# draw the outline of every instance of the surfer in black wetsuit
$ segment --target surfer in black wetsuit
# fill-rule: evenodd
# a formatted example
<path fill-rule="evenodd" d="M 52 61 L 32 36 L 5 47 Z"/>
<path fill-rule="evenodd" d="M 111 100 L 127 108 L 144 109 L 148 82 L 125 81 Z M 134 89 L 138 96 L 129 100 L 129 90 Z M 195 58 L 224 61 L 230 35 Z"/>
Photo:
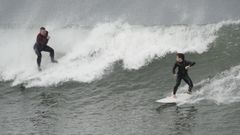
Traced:
<path fill-rule="evenodd" d="M 176 78 L 176 83 L 173 90 L 173 97 L 176 98 L 176 95 L 175 97 L 178 88 L 181 83 L 182 78 L 188 85 L 189 86 L 188 93 L 191 94 L 193 86 L 192 80 L 191 79 L 188 74 L 188 69 L 194 65 L 195 65 L 195 62 L 186 61 L 185 58 L 184 54 L 180 53 L 177 53 L 176 58 L 176 63 L 175 63 L 172 71 L 174 75 Z M 177 75 L 175 69 L 178 68 L 178 70 Z"/>
<path fill-rule="evenodd" d="M 58 62 L 54 59 L 54 51 L 51 47 L 50 48 L 47 44 L 50 38 L 48 35 L 48 31 L 45 31 L 47 30 L 43 27 L 40 28 L 40 32 L 37 36 L 36 42 L 34 46 L 34 50 L 37 56 L 37 60 L 38 70 L 41 71 L 41 60 L 42 56 L 41 51 L 49 52 L 50 53 L 51 61 L 51 62 L 56 63 Z"/>

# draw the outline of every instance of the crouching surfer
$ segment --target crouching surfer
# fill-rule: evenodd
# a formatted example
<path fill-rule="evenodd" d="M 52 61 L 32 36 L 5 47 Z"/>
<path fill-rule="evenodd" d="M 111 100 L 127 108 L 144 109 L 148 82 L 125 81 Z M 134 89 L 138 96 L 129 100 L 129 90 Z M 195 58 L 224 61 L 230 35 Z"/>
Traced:
<path fill-rule="evenodd" d="M 48 31 L 43 27 L 41 27 L 40 30 L 39 34 L 37 36 L 36 43 L 34 45 L 34 50 L 37 56 L 37 63 L 38 69 L 39 71 L 43 70 L 41 68 L 41 62 L 42 56 L 41 52 L 43 51 L 51 53 L 50 54 L 51 62 L 54 63 L 58 63 L 58 61 L 54 59 L 54 52 L 53 48 L 52 48 L 49 46 L 47 44 L 50 38 L 48 35 Z"/>

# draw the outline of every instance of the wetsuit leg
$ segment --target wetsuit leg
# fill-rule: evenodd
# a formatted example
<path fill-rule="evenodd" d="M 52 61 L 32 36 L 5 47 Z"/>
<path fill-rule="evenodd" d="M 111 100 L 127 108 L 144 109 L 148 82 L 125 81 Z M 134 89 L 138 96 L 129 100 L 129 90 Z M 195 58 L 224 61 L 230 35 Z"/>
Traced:
<path fill-rule="evenodd" d="M 183 80 L 189 85 L 189 87 L 188 91 L 191 92 L 193 87 L 193 84 L 191 79 L 188 75 L 184 75 L 186 76 L 183 76 Z"/>
<path fill-rule="evenodd" d="M 182 77 L 179 75 L 177 75 L 176 83 L 173 90 L 173 94 L 175 95 L 179 86 L 181 83 Z"/>
<path fill-rule="evenodd" d="M 39 68 L 41 65 L 41 61 L 42 57 L 41 50 L 36 46 L 34 46 L 34 50 L 37 56 L 37 64 Z"/>
<path fill-rule="evenodd" d="M 44 45 L 43 51 L 45 51 L 50 53 L 51 60 L 53 63 L 54 59 L 54 50 L 50 47 L 46 45 L 45 47 Z"/>

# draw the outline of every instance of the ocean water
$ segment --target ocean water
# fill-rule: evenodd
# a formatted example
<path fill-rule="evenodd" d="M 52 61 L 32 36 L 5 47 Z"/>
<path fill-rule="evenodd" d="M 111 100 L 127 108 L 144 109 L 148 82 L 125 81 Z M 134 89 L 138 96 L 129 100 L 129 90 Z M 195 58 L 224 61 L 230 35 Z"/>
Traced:
<path fill-rule="evenodd" d="M 25 0 L 21 3 L 14 0 L 10 1 L 0 0 L 0 59 L 0 135 L 201 135 L 205 134 L 214 135 L 238 135 L 240 131 L 240 53 L 240 21 L 234 13 L 234 5 L 240 4 L 236 1 L 226 5 L 226 9 L 222 9 L 222 14 L 209 12 L 203 13 L 198 10 L 205 5 L 214 3 L 205 1 L 196 5 L 192 2 L 185 1 L 182 3 L 188 3 L 186 7 L 177 2 L 166 2 L 146 1 L 138 2 L 134 1 L 126 7 L 126 1 L 121 2 L 101 0 L 102 1 L 79 2 L 72 0 L 67 7 L 66 1 L 48 1 L 56 4 L 50 9 L 46 1 L 39 1 L 33 2 Z M 176 52 L 185 53 L 187 60 L 195 61 L 196 65 L 190 69 L 189 73 L 194 83 L 193 93 L 191 98 L 178 104 L 159 104 L 154 101 L 171 95 L 175 81 L 172 72 Z M 52 64 L 47 53 L 43 53 L 42 65 L 43 71 L 38 73 L 36 65 L 36 57 L 33 50 L 33 46 L 38 30 L 43 24 L 49 31 L 51 38 L 49 43 L 55 50 L 59 64 Z M 164 21 L 160 18 L 154 20 L 152 15 L 158 15 L 155 11 L 139 14 L 131 8 L 134 4 L 138 8 L 143 7 L 146 11 L 147 7 L 156 8 L 156 4 L 169 6 L 174 10 L 178 4 L 176 12 L 185 9 L 192 13 L 183 15 L 175 14 L 181 18 L 175 20 L 168 16 L 168 21 Z M 179 94 L 187 91 L 187 85 L 183 82 L 178 91 Z M 43 12 L 52 11 L 48 14 L 36 15 L 45 8 Z M 170 12 L 164 6 L 160 6 L 161 11 Z M 194 18 L 195 14 L 202 15 L 199 19 Z M 66 16 L 65 20 L 61 15 L 64 10 Z M 9 11 L 8 7 L 15 7 L 14 11 Z M 123 16 L 126 11 L 133 11 L 127 15 Z M 115 4 L 119 4 L 118 8 L 112 8 Z M 91 14 L 94 19 L 86 17 Z M 79 15 L 73 14 L 82 11 Z M 35 23 L 35 18 L 40 19 Z M 105 22 L 99 18 L 105 18 Z M 70 8 L 68 13 L 66 7 Z M 57 15 L 53 20 L 53 15 Z M 146 15 L 151 15 L 144 19 Z M 211 19 L 211 15 L 216 17 Z M 29 13 L 30 9 L 34 11 Z M 30 6 L 26 6 L 30 2 Z M 41 21 L 42 17 L 45 21 Z"/>

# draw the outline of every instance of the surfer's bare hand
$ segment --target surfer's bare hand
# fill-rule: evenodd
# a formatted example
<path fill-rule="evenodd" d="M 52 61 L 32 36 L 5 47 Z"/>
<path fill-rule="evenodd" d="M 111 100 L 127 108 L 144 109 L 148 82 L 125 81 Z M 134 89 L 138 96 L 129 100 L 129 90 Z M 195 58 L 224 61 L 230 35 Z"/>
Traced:
<path fill-rule="evenodd" d="M 185 68 L 187 71 L 190 67 L 191 66 L 186 66 Z"/>

